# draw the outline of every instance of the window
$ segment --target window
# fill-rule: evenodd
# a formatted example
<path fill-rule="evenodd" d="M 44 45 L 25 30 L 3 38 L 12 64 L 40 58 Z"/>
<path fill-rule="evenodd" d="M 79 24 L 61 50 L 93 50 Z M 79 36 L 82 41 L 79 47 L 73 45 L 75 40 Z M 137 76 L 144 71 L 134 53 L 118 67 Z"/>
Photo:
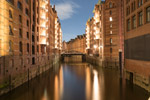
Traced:
<path fill-rule="evenodd" d="M 135 1 L 132 3 L 132 11 L 136 10 L 135 9 L 136 4 Z"/>
<path fill-rule="evenodd" d="M 29 39 L 29 32 L 27 32 L 27 39 Z"/>
<path fill-rule="evenodd" d="M 19 29 L 19 37 L 22 38 L 22 29 Z"/>
<path fill-rule="evenodd" d="M 146 22 L 150 22 L 150 6 L 146 8 Z"/>
<path fill-rule="evenodd" d="M 32 61 L 32 65 L 36 64 L 35 63 L 35 58 L 33 56 Z"/>
<path fill-rule="evenodd" d="M 110 28 L 112 28 L 112 24 L 110 24 Z"/>
<path fill-rule="evenodd" d="M 140 27 L 143 23 L 143 12 L 141 12 L 143 11 L 139 12 L 139 25 Z"/>
<path fill-rule="evenodd" d="M 138 6 L 141 7 L 139 6 L 143 5 L 143 0 L 138 0 Z"/>
<path fill-rule="evenodd" d="M 112 15 L 112 11 L 110 9 L 110 15 Z"/>
<path fill-rule="evenodd" d="M 28 14 L 29 13 L 27 7 L 25 11 L 26 13 L 27 16 Z"/>
<path fill-rule="evenodd" d="M 129 18 L 127 21 L 127 31 L 130 31 L 130 23 L 131 23 Z"/>
<path fill-rule="evenodd" d="M 112 21 L 113 20 L 111 16 L 109 19 L 109 21 Z"/>
<path fill-rule="evenodd" d="M 112 44 L 112 38 L 110 38 L 110 44 Z"/>
<path fill-rule="evenodd" d="M 133 16 L 132 19 L 132 27 L 133 29 L 136 28 L 136 16 Z"/>
<path fill-rule="evenodd" d="M 28 0 L 26 0 L 27 5 L 28 4 Z"/>
<path fill-rule="evenodd" d="M 112 8 L 112 3 L 110 2 L 109 4 L 109 8 Z"/>
<path fill-rule="evenodd" d="M 112 31 L 110 31 L 110 34 L 112 34 Z"/>
<path fill-rule="evenodd" d="M 12 15 L 12 11 L 10 9 L 9 11 L 9 18 L 13 18 Z"/>
<path fill-rule="evenodd" d="M 22 5 L 20 1 L 18 1 L 17 6 L 21 11 L 22 9 Z"/>
<path fill-rule="evenodd" d="M 27 51 L 29 54 L 29 43 L 27 43 Z"/>
<path fill-rule="evenodd" d="M 19 42 L 19 51 L 22 52 L 22 42 Z"/>
<path fill-rule="evenodd" d="M 27 25 L 29 28 L 29 21 L 27 19 Z"/>
<path fill-rule="evenodd" d="M 10 39 L 9 44 L 9 52 L 12 52 L 12 41 Z"/>
<path fill-rule="evenodd" d="M 32 42 L 35 42 L 34 35 L 32 35 Z"/>
<path fill-rule="evenodd" d="M 22 23 L 22 17 L 23 16 L 19 15 L 19 22 Z"/>
<path fill-rule="evenodd" d="M 33 44 L 32 47 L 32 54 L 35 54 L 35 48 Z"/>
<path fill-rule="evenodd" d="M 12 28 L 10 24 L 9 27 L 9 35 L 13 35 Z"/>
<path fill-rule="evenodd" d="M 39 45 L 37 45 L 37 52 L 39 52 Z"/>
<path fill-rule="evenodd" d="M 110 53 L 112 53 L 112 48 L 110 48 Z"/>
<path fill-rule="evenodd" d="M 14 0 L 5 0 L 12 4 L 14 3 Z"/>

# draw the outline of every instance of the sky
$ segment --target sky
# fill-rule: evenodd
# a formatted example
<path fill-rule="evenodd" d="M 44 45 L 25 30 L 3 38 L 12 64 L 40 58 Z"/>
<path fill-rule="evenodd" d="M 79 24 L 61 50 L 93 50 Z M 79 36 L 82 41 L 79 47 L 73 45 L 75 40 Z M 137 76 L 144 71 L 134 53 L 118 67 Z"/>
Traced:
<path fill-rule="evenodd" d="M 63 33 L 63 40 L 68 41 L 71 39 L 75 38 L 78 34 L 79 35 L 85 34 L 86 23 L 88 19 L 92 17 L 93 15 L 93 11 L 95 4 L 99 1 L 97 0 L 50 0 L 51 4 L 52 5 L 56 4 L 55 5 L 58 15 L 59 19 L 60 19 L 62 31 Z"/>

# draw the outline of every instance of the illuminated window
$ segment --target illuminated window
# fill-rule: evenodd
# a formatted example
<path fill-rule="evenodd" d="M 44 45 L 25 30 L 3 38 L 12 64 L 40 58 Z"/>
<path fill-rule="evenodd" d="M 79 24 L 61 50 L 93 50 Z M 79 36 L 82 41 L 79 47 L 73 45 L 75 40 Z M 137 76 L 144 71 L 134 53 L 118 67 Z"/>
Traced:
<path fill-rule="evenodd" d="M 146 8 L 146 21 L 149 22 L 150 22 L 150 6 Z"/>
<path fill-rule="evenodd" d="M 9 27 L 9 35 L 13 35 L 12 28 L 10 24 Z"/>
<path fill-rule="evenodd" d="M 110 34 L 112 34 L 112 31 L 110 31 Z"/>
<path fill-rule="evenodd" d="M 110 44 L 112 44 L 113 40 L 112 42 L 112 38 L 110 38 Z"/>
<path fill-rule="evenodd" d="M 113 20 L 112 17 L 109 17 L 109 20 L 112 21 Z"/>
<path fill-rule="evenodd" d="M 9 11 L 9 18 L 13 18 L 12 15 L 12 11 L 10 9 Z"/>
<path fill-rule="evenodd" d="M 17 6 L 21 11 L 22 9 L 22 5 L 20 1 L 18 1 Z"/>

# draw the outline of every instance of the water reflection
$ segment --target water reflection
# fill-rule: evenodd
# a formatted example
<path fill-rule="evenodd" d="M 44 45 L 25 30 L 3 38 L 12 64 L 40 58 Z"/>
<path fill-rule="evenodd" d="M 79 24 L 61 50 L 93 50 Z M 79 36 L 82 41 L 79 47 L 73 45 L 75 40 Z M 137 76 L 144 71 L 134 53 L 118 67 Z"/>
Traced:
<path fill-rule="evenodd" d="M 99 90 L 100 92 L 99 87 L 98 73 L 96 70 L 93 70 L 94 77 L 93 84 L 93 99 L 91 100 L 100 100 L 99 95 L 100 97 Z"/>
<path fill-rule="evenodd" d="M 118 71 L 111 69 L 98 68 L 90 65 L 86 63 L 72 63 L 70 64 L 64 64 L 56 66 L 52 69 L 33 80 L 28 84 L 26 84 L 16 89 L 10 93 L 0 97 L 0 100 L 148 100 L 149 97 L 147 92 L 140 88 L 126 81 L 124 78 L 120 79 Z"/>

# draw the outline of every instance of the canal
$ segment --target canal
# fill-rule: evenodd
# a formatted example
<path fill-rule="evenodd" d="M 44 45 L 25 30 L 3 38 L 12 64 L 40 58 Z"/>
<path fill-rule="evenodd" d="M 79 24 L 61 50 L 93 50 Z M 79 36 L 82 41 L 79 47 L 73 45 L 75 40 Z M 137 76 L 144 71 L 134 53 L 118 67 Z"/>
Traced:
<path fill-rule="evenodd" d="M 25 84 L 6 94 L 0 97 L 0 100 L 148 100 L 149 96 L 149 95 L 146 91 L 139 87 L 135 85 L 133 85 L 129 82 L 124 79 L 124 78 L 120 79 L 120 76 L 118 71 L 114 69 L 102 68 L 90 65 L 91 64 L 83 63 L 66 63 L 62 64 L 58 64 L 48 71 L 33 79 L 28 83 L 25 83 Z"/>

